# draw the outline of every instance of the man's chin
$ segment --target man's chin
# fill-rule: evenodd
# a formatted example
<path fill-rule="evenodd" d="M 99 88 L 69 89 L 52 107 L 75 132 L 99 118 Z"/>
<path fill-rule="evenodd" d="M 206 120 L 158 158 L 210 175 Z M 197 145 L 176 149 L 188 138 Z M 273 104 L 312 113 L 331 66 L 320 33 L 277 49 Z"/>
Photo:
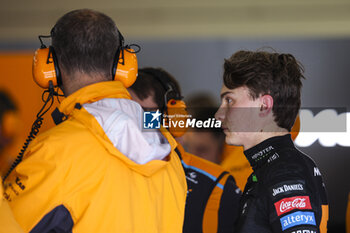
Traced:
<path fill-rule="evenodd" d="M 243 145 L 240 141 L 239 137 L 236 136 L 231 134 L 231 135 L 226 134 L 225 140 L 226 144 L 236 146 L 241 146 Z"/>

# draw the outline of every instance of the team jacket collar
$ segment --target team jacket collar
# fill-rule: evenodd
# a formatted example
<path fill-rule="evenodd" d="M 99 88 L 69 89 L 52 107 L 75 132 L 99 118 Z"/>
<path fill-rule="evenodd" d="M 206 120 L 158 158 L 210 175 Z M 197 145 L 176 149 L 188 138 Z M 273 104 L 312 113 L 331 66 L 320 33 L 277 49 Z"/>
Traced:
<path fill-rule="evenodd" d="M 63 100 L 59 108 L 59 110 L 68 116 L 74 118 L 82 123 L 93 132 L 96 138 L 105 146 L 106 150 L 123 161 L 131 169 L 146 176 L 151 176 L 168 164 L 171 159 L 175 159 L 174 156 L 170 156 L 165 160 L 153 160 L 145 164 L 138 164 L 133 161 L 124 155 L 113 145 L 101 126 L 97 122 L 95 118 L 83 108 L 81 110 L 75 109 L 78 102 L 81 106 L 86 103 L 92 103 L 107 98 L 116 98 L 131 99 L 131 98 L 125 87 L 119 81 L 110 81 L 108 82 L 101 82 L 87 86 L 77 91 Z M 170 155 L 174 155 L 174 151 L 177 145 L 176 141 L 166 129 L 162 128 L 160 130 L 163 135 L 170 145 L 171 149 Z"/>
<path fill-rule="evenodd" d="M 244 151 L 244 153 L 252 167 L 254 171 L 256 170 L 263 165 L 267 163 L 269 163 L 280 157 L 280 155 L 276 152 L 283 148 L 284 149 L 290 147 L 295 147 L 290 134 L 286 135 L 273 137 L 268 139 L 249 149 Z"/>
<path fill-rule="evenodd" d="M 77 103 L 78 104 L 82 105 L 86 103 L 92 103 L 104 98 L 118 98 L 131 99 L 130 95 L 125 88 L 121 82 L 117 81 L 108 81 L 104 82 L 100 82 L 86 86 L 73 93 L 63 100 L 59 107 L 59 111 L 65 114 L 65 115 L 69 115 L 75 107 Z"/>

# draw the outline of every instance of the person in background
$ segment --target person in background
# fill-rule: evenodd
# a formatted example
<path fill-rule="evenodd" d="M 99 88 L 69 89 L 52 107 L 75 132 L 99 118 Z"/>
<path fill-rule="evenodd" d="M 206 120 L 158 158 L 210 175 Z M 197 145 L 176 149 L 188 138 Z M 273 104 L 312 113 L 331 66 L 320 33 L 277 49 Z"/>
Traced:
<path fill-rule="evenodd" d="M 182 161 L 183 168 L 186 174 L 188 189 L 185 212 L 185 219 L 183 228 L 183 232 L 188 233 L 195 233 L 234 232 L 234 223 L 237 217 L 238 205 L 241 193 L 235 182 L 234 178 L 226 171 L 216 164 L 198 157 L 185 151 L 179 142 L 177 148 L 178 155 Z M 180 88 L 176 80 L 167 72 L 160 68 L 144 68 L 139 70 L 139 76 L 136 82 L 128 89 L 133 99 L 141 105 L 145 111 L 156 111 L 160 109 L 163 114 L 169 114 L 168 105 L 173 103 L 173 99 L 178 102 L 181 98 Z"/>
<path fill-rule="evenodd" d="M 221 131 L 215 130 L 199 130 L 188 132 L 184 135 L 183 144 L 186 150 L 191 153 L 218 164 L 231 173 L 235 179 L 237 186 L 242 190 L 244 189 L 247 179 L 252 172 L 252 169 L 247 159 L 244 155 L 242 146 L 236 146 L 225 144 L 225 135 L 221 129 Z M 186 104 L 190 111 L 191 115 L 205 115 L 212 111 L 217 112 L 218 106 L 214 98 L 207 93 L 196 93 L 198 94 L 189 95 L 186 99 Z M 214 115 L 215 113 L 209 113 Z"/>
<path fill-rule="evenodd" d="M 13 142 L 14 138 L 14 133 L 16 126 L 15 124 L 16 120 L 14 119 L 17 114 L 17 108 L 14 102 L 5 91 L 0 91 L 0 123 L 1 121 L 0 128 L 0 152 L 9 144 Z"/>
<path fill-rule="evenodd" d="M 225 136 L 221 128 L 217 129 L 208 128 L 210 129 L 202 128 L 197 128 L 187 132 L 183 137 L 183 145 L 187 152 L 194 154 L 204 159 L 212 162 L 220 165 L 224 144 Z M 199 111 L 199 109 L 189 112 L 191 116 L 197 119 L 205 121 L 206 119 L 210 119 L 214 117 L 216 110 L 215 108 L 205 108 L 204 111 Z"/>
<path fill-rule="evenodd" d="M 20 123 L 18 109 L 14 101 L 6 91 L 2 90 L 0 92 L 0 172 L 2 177 L 7 170 L 8 170 L 12 162 L 13 162 L 14 154 L 18 153 L 20 148 L 17 142 L 19 138 L 19 133 Z"/>
<path fill-rule="evenodd" d="M 320 171 L 312 160 L 294 146 L 290 132 L 295 121 L 301 104 L 301 91 L 303 75 L 303 68 L 293 55 L 261 51 L 238 51 L 225 61 L 223 78 L 224 82 L 221 92 L 221 105 L 215 117 L 222 122 L 222 126 L 226 135 L 226 142 L 231 145 L 243 146 L 245 155 L 253 168 L 253 172 L 249 178 L 244 190 L 240 205 L 240 216 L 236 224 L 237 232 L 243 233 L 258 232 L 284 232 L 293 233 L 302 232 L 323 233 L 327 232 L 328 210 L 328 205 L 325 187 Z"/>
<path fill-rule="evenodd" d="M 195 155 L 217 164 L 220 164 L 225 140 L 225 136 L 221 128 L 217 129 L 209 128 L 210 129 L 202 128 L 197 128 L 186 133 L 183 137 L 183 145 L 187 152 Z M 215 100 L 205 93 L 197 93 L 190 96 L 186 98 L 186 105 L 189 113 L 193 118 L 203 120 L 214 118 L 214 115 L 218 107 L 215 103 Z"/>
<path fill-rule="evenodd" d="M 8 168 L 7 163 L 9 156 L 5 153 L 7 152 L 6 148 L 13 143 L 16 133 L 17 112 L 17 108 L 14 102 L 10 97 L 5 91 L 0 91 L 0 157 L 1 162 L 0 164 L 1 168 Z M 0 233 L 18 233 L 23 232 L 22 230 L 14 218 L 13 214 L 7 202 L 3 196 L 1 196 L 0 203 Z M 3 194 L 3 188 L 1 183 L 0 188 L 0 193 Z M 3 171 L 5 170 L 1 169 Z"/>
<path fill-rule="evenodd" d="M 237 186 L 242 190 L 244 190 L 248 178 L 253 171 L 251 166 L 249 162 L 245 156 L 243 152 L 244 151 L 242 146 L 239 146 L 229 145 L 225 142 L 222 155 L 222 160 L 220 164 L 223 168 L 229 171 L 235 178 Z"/>
<path fill-rule="evenodd" d="M 58 125 L 38 135 L 29 145 L 21 161 L 4 181 L 5 191 L 4 195 L 21 227 L 27 232 L 35 233 L 52 232 L 73 232 L 77 233 L 98 232 L 119 232 L 138 233 L 143 232 L 178 233 L 182 232 L 186 194 L 186 180 L 179 157 L 175 151 L 176 143 L 172 136 L 166 131 L 143 132 L 140 127 L 141 106 L 132 100 L 126 88 L 130 83 L 126 80 L 118 76 L 118 69 L 132 63 L 126 55 L 130 49 L 124 45 L 124 39 L 111 18 L 104 14 L 93 10 L 83 9 L 69 12 L 59 19 L 51 31 L 52 46 L 46 50 L 37 50 L 33 68 L 39 65 L 39 54 L 48 51 L 42 62 L 46 64 L 53 63 L 55 69 L 49 77 L 55 77 L 58 85 L 66 97 L 53 114 Z M 51 79 L 48 86 L 55 85 Z M 38 77 L 34 75 L 38 84 Z"/>

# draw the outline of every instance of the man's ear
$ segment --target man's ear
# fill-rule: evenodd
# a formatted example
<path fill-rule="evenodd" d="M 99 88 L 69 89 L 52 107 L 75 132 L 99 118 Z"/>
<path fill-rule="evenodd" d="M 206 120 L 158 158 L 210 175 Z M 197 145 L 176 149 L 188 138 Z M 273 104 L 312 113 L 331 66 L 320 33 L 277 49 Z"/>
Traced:
<path fill-rule="evenodd" d="M 260 103 L 261 103 L 259 116 L 264 117 L 270 114 L 271 111 L 272 113 L 273 103 L 273 99 L 271 95 L 264 95 L 260 97 Z"/>

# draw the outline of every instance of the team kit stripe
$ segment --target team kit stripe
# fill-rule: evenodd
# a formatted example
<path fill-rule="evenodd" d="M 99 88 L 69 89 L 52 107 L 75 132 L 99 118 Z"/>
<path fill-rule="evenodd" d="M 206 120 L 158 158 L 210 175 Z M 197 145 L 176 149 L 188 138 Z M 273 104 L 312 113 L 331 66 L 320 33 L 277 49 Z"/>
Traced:
<path fill-rule="evenodd" d="M 208 177 L 214 181 L 216 181 L 217 177 L 214 176 L 208 173 L 207 172 L 200 169 L 196 167 L 188 165 L 183 161 L 182 162 L 183 166 L 188 169 L 191 169 L 204 175 Z M 222 189 L 224 189 L 224 186 L 222 184 L 218 183 L 216 186 Z"/>

